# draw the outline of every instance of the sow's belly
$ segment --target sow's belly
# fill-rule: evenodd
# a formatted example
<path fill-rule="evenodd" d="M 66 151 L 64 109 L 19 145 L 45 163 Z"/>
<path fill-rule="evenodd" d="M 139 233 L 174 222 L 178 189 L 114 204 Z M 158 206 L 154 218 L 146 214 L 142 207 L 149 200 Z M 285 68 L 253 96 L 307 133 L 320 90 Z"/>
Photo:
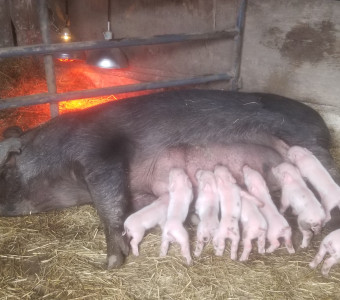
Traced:
<path fill-rule="evenodd" d="M 197 191 L 197 181 L 195 175 L 198 169 L 213 170 L 216 165 L 222 165 L 227 166 L 230 171 L 240 185 L 244 185 L 242 170 L 243 165 L 247 165 L 260 172 L 265 178 L 270 189 L 274 190 L 278 189 L 278 185 L 272 175 L 271 168 L 283 162 L 282 156 L 277 152 L 271 148 L 264 146 L 254 144 L 236 143 L 235 144 L 223 145 L 217 144 L 206 146 L 192 146 L 174 147 L 165 149 L 156 155 L 141 162 L 136 162 L 131 165 L 130 172 L 130 189 L 132 197 L 132 204 L 134 209 L 139 209 L 149 204 L 163 194 L 168 192 L 168 180 L 170 168 L 181 168 L 185 170 L 189 177 L 193 185 L 195 194 Z"/>

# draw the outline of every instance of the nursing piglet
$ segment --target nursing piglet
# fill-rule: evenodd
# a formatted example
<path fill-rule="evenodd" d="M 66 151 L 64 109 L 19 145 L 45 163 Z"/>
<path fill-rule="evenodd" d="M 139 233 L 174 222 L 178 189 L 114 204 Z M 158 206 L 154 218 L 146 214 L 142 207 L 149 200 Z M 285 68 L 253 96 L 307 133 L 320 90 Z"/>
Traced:
<path fill-rule="evenodd" d="M 205 243 L 209 242 L 214 236 L 219 226 L 219 221 L 218 217 L 219 209 L 219 201 L 216 183 L 214 173 L 210 171 L 202 170 L 196 171 L 196 176 L 198 183 L 198 194 L 197 199 L 195 205 L 195 210 L 200 220 L 197 229 L 197 242 L 195 252 L 194 251 L 195 256 L 200 256 L 203 249 Z"/>
<path fill-rule="evenodd" d="M 187 175 L 183 169 L 174 168 L 169 171 L 169 203 L 166 222 L 165 223 L 162 234 L 162 240 L 160 256 L 164 256 L 167 254 L 170 242 L 176 242 L 180 244 L 182 254 L 185 258 L 188 265 L 192 262 L 189 245 L 189 237 L 187 232 L 183 225 L 188 213 L 190 203 L 193 199 L 193 194 L 192 185 Z"/>
<path fill-rule="evenodd" d="M 321 271 L 324 276 L 328 276 L 328 274 L 332 266 L 340 262 L 340 229 L 337 229 L 326 236 L 321 242 L 319 250 L 314 259 L 309 265 L 313 269 L 317 267 L 323 259 L 328 252 L 331 256 L 325 260 L 322 267 Z"/>
<path fill-rule="evenodd" d="M 287 249 L 290 254 L 295 253 L 292 243 L 291 238 L 292 233 L 291 228 L 285 218 L 280 214 L 272 200 L 267 186 L 263 178 L 260 173 L 252 169 L 248 166 L 244 166 L 243 171 L 245 183 L 249 192 L 254 196 L 259 199 L 264 203 L 264 206 L 259 208 L 261 212 L 265 218 L 267 222 L 268 227 L 267 232 L 267 238 L 271 245 L 266 251 L 267 253 L 271 253 L 277 249 L 280 245 L 279 239 L 280 237 L 284 238 L 285 244 Z"/>
<path fill-rule="evenodd" d="M 225 248 L 225 239 L 229 238 L 231 241 L 231 259 L 234 260 L 237 258 L 237 253 L 240 236 L 238 223 L 241 215 L 241 208 L 240 189 L 236 182 L 235 178 L 231 174 L 227 168 L 223 166 L 217 166 L 214 171 L 220 203 L 221 213 L 221 218 L 219 226 L 213 240 L 216 255 L 222 256 Z"/>
<path fill-rule="evenodd" d="M 124 223 L 124 227 L 126 235 L 131 239 L 130 243 L 132 251 L 135 256 L 139 255 L 138 245 L 144 237 L 145 231 L 159 225 L 163 228 L 166 221 L 167 215 L 167 211 L 169 203 L 169 197 L 167 193 L 157 200 L 133 214 L 128 217 Z"/>
<path fill-rule="evenodd" d="M 252 249 L 252 240 L 257 238 L 258 251 L 261 255 L 265 253 L 265 247 L 267 228 L 267 223 L 264 217 L 258 208 L 264 205 L 262 202 L 255 197 L 249 194 L 248 192 L 242 190 L 240 191 L 242 206 L 241 215 L 240 219 L 243 227 L 242 234 L 243 247 L 243 252 L 240 258 L 240 261 L 244 261 L 248 260 L 249 255 Z"/>
<path fill-rule="evenodd" d="M 282 189 L 281 202 L 281 207 L 280 212 L 284 213 L 289 206 L 291 206 L 294 214 L 298 216 L 297 220 L 299 228 L 303 236 L 303 239 L 301 244 L 301 248 L 306 248 L 309 244 L 314 232 L 316 234 L 320 232 L 325 220 L 326 216 L 325 212 L 320 203 L 316 198 L 312 191 L 308 188 L 299 171 L 296 167 L 289 163 L 283 163 L 271 169 L 273 174 L 280 184 Z"/>
<path fill-rule="evenodd" d="M 337 206 L 340 208 L 340 188 L 335 182 L 329 173 L 317 158 L 308 149 L 298 146 L 292 146 L 288 151 L 288 158 L 291 162 L 297 166 L 301 173 L 303 177 L 307 178 L 307 179 L 317 191 L 320 195 L 321 201 L 326 213 L 326 218 L 325 223 L 329 221 L 331 217 L 330 213 L 333 208 Z"/>

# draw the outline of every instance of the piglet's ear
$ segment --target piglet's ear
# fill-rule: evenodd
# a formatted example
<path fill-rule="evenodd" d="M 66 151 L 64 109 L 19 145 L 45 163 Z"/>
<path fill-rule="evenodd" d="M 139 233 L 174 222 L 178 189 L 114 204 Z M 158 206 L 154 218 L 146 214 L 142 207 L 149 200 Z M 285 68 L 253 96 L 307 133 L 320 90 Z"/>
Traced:
<path fill-rule="evenodd" d="M 169 184 L 169 192 L 174 192 L 175 188 L 175 184 L 172 182 L 173 183 Z"/>
<path fill-rule="evenodd" d="M 219 185 L 223 185 L 223 183 L 222 179 L 218 176 L 216 176 L 216 183 Z"/>
<path fill-rule="evenodd" d="M 256 187 L 252 185 L 252 186 L 249 187 L 248 190 L 251 195 L 256 195 L 258 191 L 257 187 Z"/>
<path fill-rule="evenodd" d="M 186 180 L 187 187 L 188 185 L 191 189 L 192 188 L 192 184 L 190 179 L 187 177 Z"/>
<path fill-rule="evenodd" d="M 256 197 L 253 196 L 249 198 L 251 199 L 249 200 L 253 201 L 254 204 L 258 207 L 264 207 L 265 203 L 264 205 L 264 202 L 263 202 Z"/>
<path fill-rule="evenodd" d="M 295 163 L 296 161 L 296 155 L 293 153 L 289 153 L 288 156 L 288 158 L 291 163 Z"/>
<path fill-rule="evenodd" d="M 251 195 L 248 193 L 242 190 L 241 189 L 240 195 L 246 199 L 253 202 L 256 206 L 261 207 L 263 207 L 265 205 L 264 202 L 263 202 L 256 197 Z"/>
<path fill-rule="evenodd" d="M 283 174 L 283 178 L 285 183 L 289 183 L 293 181 L 293 179 L 289 173 L 285 172 Z"/>
<path fill-rule="evenodd" d="M 207 183 L 205 183 L 203 187 L 203 191 L 208 192 L 212 192 L 212 188 L 211 184 Z"/>
<path fill-rule="evenodd" d="M 195 175 L 195 176 L 198 181 L 201 176 L 203 172 L 203 170 L 198 170 Z"/>

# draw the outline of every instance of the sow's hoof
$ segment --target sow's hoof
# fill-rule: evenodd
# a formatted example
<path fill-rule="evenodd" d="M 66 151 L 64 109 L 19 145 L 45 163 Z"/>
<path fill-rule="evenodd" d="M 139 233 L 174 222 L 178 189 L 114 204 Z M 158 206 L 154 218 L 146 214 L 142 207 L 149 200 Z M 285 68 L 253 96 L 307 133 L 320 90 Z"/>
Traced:
<path fill-rule="evenodd" d="M 128 242 L 125 237 L 120 234 L 116 234 L 114 237 L 114 242 L 112 243 L 112 247 L 111 252 L 109 248 L 108 250 L 107 261 L 107 269 L 117 268 L 121 266 L 124 262 L 125 258 L 129 253 L 129 247 Z"/>

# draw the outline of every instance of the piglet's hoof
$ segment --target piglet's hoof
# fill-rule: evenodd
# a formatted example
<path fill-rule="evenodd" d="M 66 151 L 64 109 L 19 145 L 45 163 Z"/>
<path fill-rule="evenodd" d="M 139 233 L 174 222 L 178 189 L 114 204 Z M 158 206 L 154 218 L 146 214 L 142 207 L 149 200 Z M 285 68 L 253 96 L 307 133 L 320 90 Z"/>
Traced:
<path fill-rule="evenodd" d="M 116 234 L 114 237 L 114 242 L 112 245 L 112 249 L 108 249 L 107 262 L 107 269 L 109 270 L 113 268 L 117 268 L 121 266 L 124 262 L 125 258 L 129 253 L 129 246 L 126 238 L 120 234 Z"/>
<path fill-rule="evenodd" d="M 188 257 L 185 257 L 186 263 L 187 266 L 191 266 L 193 263 L 192 258 L 190 256 L 186 256 Z"/>

